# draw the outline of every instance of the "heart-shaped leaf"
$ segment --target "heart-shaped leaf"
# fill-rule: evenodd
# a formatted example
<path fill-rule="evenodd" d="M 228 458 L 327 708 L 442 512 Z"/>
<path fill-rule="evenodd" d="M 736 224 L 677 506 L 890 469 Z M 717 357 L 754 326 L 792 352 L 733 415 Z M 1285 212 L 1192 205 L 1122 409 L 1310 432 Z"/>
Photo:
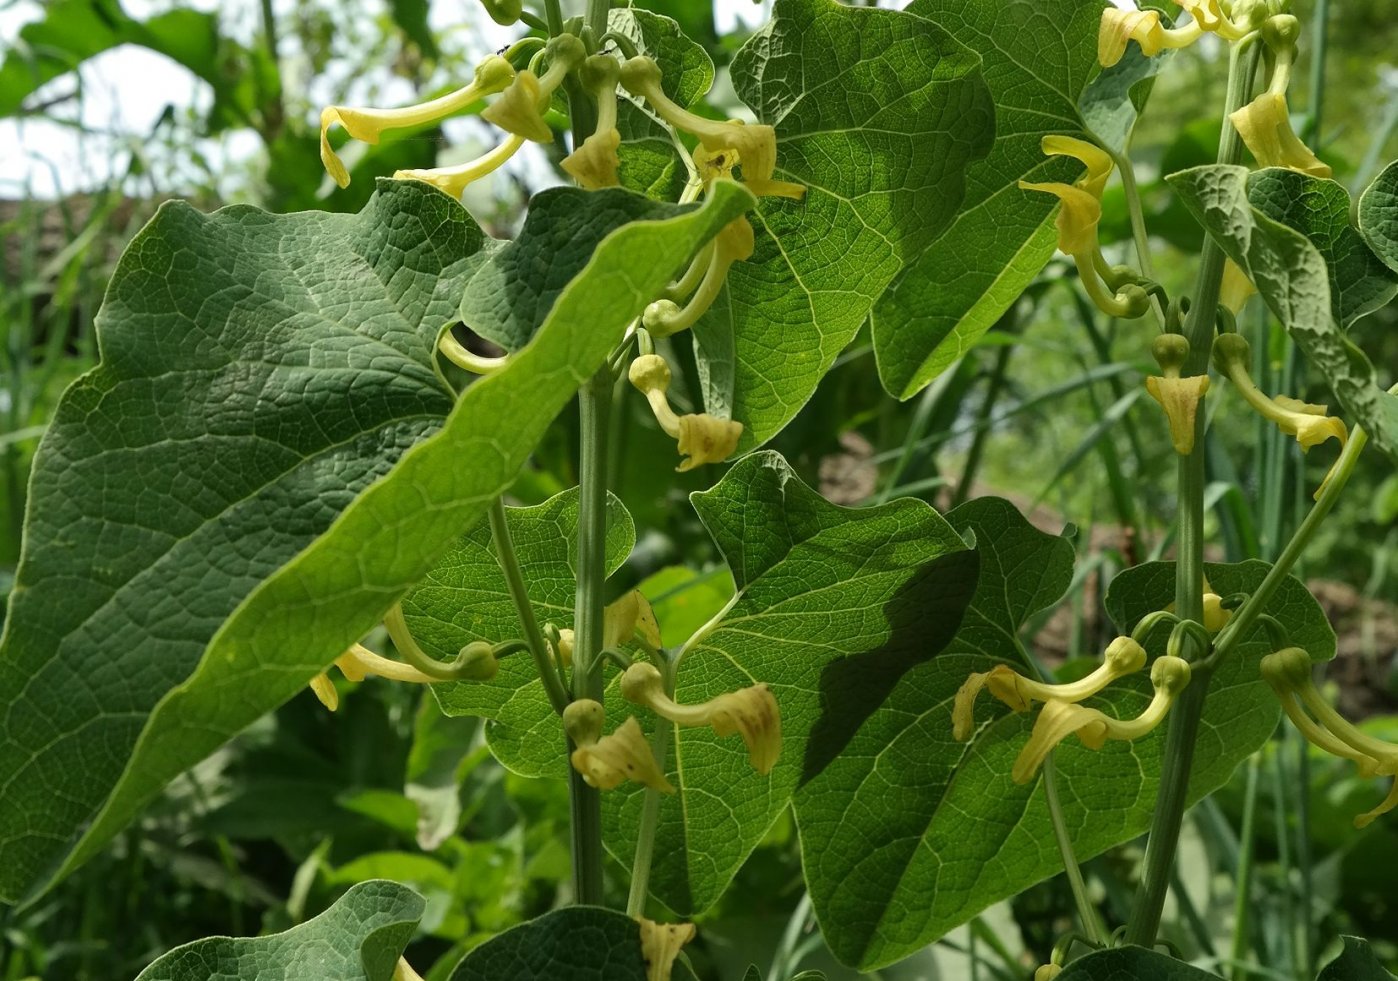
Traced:
<path fill-rule="evenodd" d="M 1398 271 L 1398 160 L 1387 166 L 1361 196 L 1358 208 L 1358 229 L 1374 252 L 1394 271 Z"/>
<path fill-rule="evenodd" d="M 966 170 L 966 193 L 949 224 L 938 224 L 917 260 L 909 263 L 873 308 L 873 337 L 881 380 L 889 393 L 909 399 L 966 351 L 1002 315 L 1054 253 L 1057 238 L 1052 222 L 1055 206 L 1052 196 L 1018 189 L 1017 181 L 1072 181 L 1081 168 L 1073 161 L 1045 159 L 1040 146 L 1042 137 L 1053 133 L 1087 137 L 1077 103 L 1097 67 L 1096 36 L 1103 5 L 1099 0 L 1007 0 L 969 3 L 964 0 L 913 0 L 906 12 L 934 23 L 979 54 L 995 106 L 994 141 L 989 154 Z"/>
<path fill-rule="evenodd" d="M 25 547 L 0 646 L 5 738 L 0 743 L 0 776 L 8 804 L 0 813 L 0 895 L 14 897 L 43 886 L 97 849 L 170 779 L 296 690 L 371 628 L 508 486 L 555 416 L 603 361 L 627 325 L 708 238 L 752 203 L 749 193 L 728 184 L 698 209 L 673 209 L 669 218 L 630 223 L 609 234 L 554 303 L 533 342 L 454 402 L 435 370 L 433 351 L 438 332 L 454 318 L 463 270 L 482 237 L 463 209 L 443 193 L 414 182 L 389 182 L 358 217 L 303 213 L 276 218 L 243 206 L 205 217 L 184 206 L 167 206 L 129 248 L 114 277 L 98 326 L 103 362 L 65 394 L 36 459 Z M 578 209 L 609 207 L 605 197 L 570 189 Z"/>
<path fill-rule="evenodd" d="M 756 234 L 756 253 L 730 270 L 726 289 L 693 332 L 707 411 L 744 423 L 743 447 L 764 443 L 792 419 L 863 322 L 883 289 L 950 220 L 965 191 L 964 168 L 988 152 L 993 128 L 992 100 L 976 59 L 948 30 L 908 13 L 843 5 L 832 0 L 776 0 L 771 22 L 744 45 L 730 68 L 737 93 L 761 121 L 777 128 L 779 177 L 808 187 L 803 201 L 763 198 L 752 221 Z"/>

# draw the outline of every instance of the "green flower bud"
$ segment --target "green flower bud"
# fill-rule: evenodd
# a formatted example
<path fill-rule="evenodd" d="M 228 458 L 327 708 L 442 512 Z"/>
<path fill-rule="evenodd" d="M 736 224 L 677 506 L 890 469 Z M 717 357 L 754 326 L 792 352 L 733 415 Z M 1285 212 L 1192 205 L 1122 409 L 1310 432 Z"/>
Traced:
<path fill-rule="evenodd" d="M 461 648 L 454 665 L 460 667 L 460 678 L 471 680 L 488 680 L 494 677 L 498 672 L 499 665 L 491 644 L 485 641 L 474 641 Z"/>
<path fill-rule="evenodd" d="M 522 0 L 481 0 L 482 5 L 491 19 L 496 23 L 503 26 L 510 26 L 519 21 L 522 13 Z"/>
<path fill-rule="evenodd" d="M 1245 367 L 1251 362 L 1250 345 L 1242 335 L 1230 332 L 1219 335 L 1214 342 L 1212 350 L 1212 360 L 1221 373 L 1228 374 L 1230 364 L 1241 364 Z"/>
<path fill-rule="evenodd" d="M 604 724 L 604 708 L 599 702 L 589 699 L 580 699 L 570 703 L 565 707 L 562 717 L 564 730 L 573 743 L 579 746 L 589 746 L 594 744 L 600 739 Z"/>
<path fill-rule="evenodd" d="M 1299 38 L 1301 28 L 1300 21 L 1293 14 L 1278 14 L 1267 19 L 1262 26 L 1262 38 L 1272 51 L 1289 51 L 1295 46 Z"/>

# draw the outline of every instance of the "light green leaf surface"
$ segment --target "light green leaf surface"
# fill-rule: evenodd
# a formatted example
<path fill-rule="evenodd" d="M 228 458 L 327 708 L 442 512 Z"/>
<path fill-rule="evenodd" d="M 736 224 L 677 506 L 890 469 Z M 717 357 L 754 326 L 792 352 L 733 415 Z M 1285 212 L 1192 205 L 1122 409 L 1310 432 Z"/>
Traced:
<path fill-rule="evenodd" d="M 1020 787 L 1010 780 L 1011 765 L 1027 740 L 1034 717 L 1015 714 L 985 695 L 976 706 L 977 731 L 967 744 L 952 740 L 952 699 L 969 674 L 1005 661 L 1023 672 L 1016 633 L 1031 614 L 1056 601 L 1071 581 L 1071 545 L 1034 529 L 1004 501 L 985 499 L 966 504 L 946 516 L 955 528 L 975 534 L 981 570 L 975 597 L 958 634 L 936 657 L 909 672 L 881 709 L 867 721 L 838 760 L 797 794 L 796 805 L 807 881 L 824 935 L 840 960 L 867 970 L 907 956 L 1000 899 L 1013 895 L 1062 870 L 1040 779 Z M 1081 861 L 1138 834 L 1148 826 L 1161 764 L 1162 731 L 1136 743 L 1109 743 L 1100 753 L 1067 741 L 1055 753 L 1065 818 Z M 1271 650 L 1262 636 L 1254 635 L 1216 675 L 1206 711 L 1191 794 L 1196 798 L 1224 783 L 1238 762 L 1263 743 L 1275 727 L 1278 707 L 1258 676 L 1258 660 Z M 1173 566 L 1159 562 L 1119 574 L 1106 601 L 1115 623 L 1127 626 L 1171 601 Z M 1321 611 L 1298 581 L 1287 580 L 1270 610 L 1317 659 L 1334 655 L 1334 638 Z M 1150 697 L 1145 673 L 1117 684 L 1095 703 L 1121 718 L 1138 714 Z M 1212 584 L 1223 593 L 1253 589 L 1266 573 L 1263 563 L 1207 567 Z M 1153 656 L 1162 653 L 1167 634 L 1158 630 L 1146 644 Z"/>
<path fill-rule="evenodd" d="M 100 848 L 166 782 L 267 710 L 284 701 L 374 625 L 508 486 L 554 417 L 608 354 L 624 328 L 705 239 L 751 204 L 747 192 L 728 186 L 703 207 L 668 220 L 631 224 L 611 234 L 556 303 L 534 341 L 497 373 L 473 383 L 453 406 L 429 359 L 437 332 L 455 315 L 457 275 L 480 235 L 457 203 L 423 184 L 389 183 L 360 217 L 302 214 L 278 218 L 240 207 L 209 217 L 171 206 L 131 246 L 115 278 L 99 326 L 104 362 L 66 395 L 38 457 L 26 546 L 0 652 L 0 691 L 7 693 L 0 773 L 7 805 L 0 817 L 0 893 L 14 897 L 43 886 Z"/>
<path fill-rule="evenodd" d="M 406 886 L 383 880 L 374 880 L 353 885 L 331 908 L 308 921 L 279 934 L 249 938 L 210 937 L 187 944 L 162 955 L 139 975 L 136 981 L 391 981 L 398 958 L 413 936 L 424 909 L 424 900 Z"/>
<path fill-rule="evenodd" d="M 1321 970 L 1317 981 L 1394 981 L 1393 975 L 1384 969 L 1368 942 L 1361 938 L 1346 936 L 1342 937 L 1343 951 Z"/>
<path fill-rule="evenodd" d="M 1279 168 L 1269 168 L 1249 175 L 1248 198 L 1253 207 L 1268 217 L 1301 233 L 1318 251 L 1325 262 L 1330 289 L 1330 305 L 1335 321 L 1346 330 L 1359 318 L 1386 305 L 1398 291 L 1398 276 L 1383 263 L 1352 224 L 1350 219 L 1351 203 L 1348 192 L 1337 182 Z"/>
<path fill-rule="evenodd" d="M 1105 145 L 1118 152 L 1126 149 L 1140 113 L 1147 102 L 1157 76 L 1175 53 L 1168 49 L 1151 58 L 1144 55 L 1138 44 L 1130 44 L 1120 61 L 1096 75 L 1083 91 L 1079 101 L 1079 107 L 1086 129 Z"/>
<path fill-rule="evenodd" d="M 480 722 L 472 718 L 454 718 L 443 715 L 433 695 L 424 691 L 414 722 L 413 738 L 406 766 L 404 795 L 416 809 L 415 836 L 418 846 L 425 851 L 434 851 L 456 832 L 461 815 L 460 772 L 463 762 L 474 750 Z"/>
<path fill-rule="evenodd" d="M 707 411 L 744 423 L 743 447 L 765 443 L 808 401 L 819 381 L 857 331 L 887 284 L 950 220 L 965 191 L 964 169 L 990 148 L 993 109 L 976 57 L 947 32 L 927 21 L 898 11 L 850 7 L 828 0 L 776 0 L 771 23 L 744 45 L 731 66 L 737 94 L 778 136 L 778 177 L 808 186 L 804 201 L 764 198 L 752 220 L 756 235 L 756 254 L 729 270 L 726 289 L 696 328 L 694 337 Z"/>
<path fill-rule="evenodd" d="M 874 712 L 902 675 L 934 654 L 957 627 L 974 583 L 974 555 L 940 516 L 923 502 L 904 498 L 876 508 L 848 509 L 832 505 L 799 481 L 779 454 L 762 452 L 743 457 L 712 490 L 691 495 L 697 511 L 731 568 L 737 592 L 722 615 L 688 641 L 679 656 L 675 698 L 682 703 L 698 703 L 761 681 L 770 685 L 782 714 L 782 755 L 774 771 L 764 778 L 752 769 L 743 742 L 736 736 L 720 739 L 708 728 L 679 728 L 673 734 L 667 770 L 678 793 L 662 799 L 651 883 L 653 893 L 684 916 L 711 906 L 800 786 L 837 758 L 863 718 Z M 631 862 L 643 795 L 633 784 L 604 795 L 604 839 L 619 861 Z"/>
<path fill-rule="evenodd" d="M 1216 976 L 1162 953 L 1135 946 L 1128 946 L 1094 952 L 1071 963 L 1059 976 L 1059 981 L 1219 981 Z"/>
<path fill-rule="evenodd" d="M 1393 270 L 1398 271 L 1398 160 L 1388 165 L 1362 194 L 1359 201 L 1357 218 L 1359 230 L 1375 253 Z"/>
<path fill-rule="evenodd" d="M 995 106 L 994 142 L 989 154 L 966 172 L 966 191 L 949 226 L 939 229 L 920 256 L 903 271 L 875 305 L 872 322 L 876 357 L 884 388 L 899 398 L 910 398 L 965 352 L 1000 317 L 1055 252 L 1056 234 L 1052 221 L 1056 199 L 1044 193 L 1018 190 L 1017 181 L 1072 181 L 1082 170 L 1074 161 L 1045 159 L 1039 144 L 1047 134 L 1085 135 L 1078 101 L 1096 68 L 1096 34 L 1103 3 L 1091 0 L 913 0 L 907 11 L 937 24 L 979 54 Z"/>
<path fill-rule="evenodd" d="M 642 954 L 638 922 L 620 912 L 595 907 L 575 906 L 555 911 L 511 929 L 474 949 L 451 976 L 451 981 L 627 981 L 647 981 L 647 970 Z M 678 963 L 672 976 L 673 981 L 692 979 L 692 974 Z"/>
<path fill-rule="evenodd" d="M 1325 376 L 1347 420 L 1364 426 L 1374 444 L 1398 461 L 1398 396 L 1387 394 L 1376 380 L 1374 366 L 1363 352 L 1347 338 L 1333 317 L 1330 273 L 1322 253 L 1303 234 L 1271 218 L 1254 206 L 1248 196 L 1248 170 L 1243 167 L 1214 165 L 1195 168 L 1172 175 L 1166 180 L 1228 256 L 1247 272 L 1265 301 L 1286 327 L 1311 364 Z"/>
<path fill-rule="evenodd" d="M 405 620 L 425 651 L 442 659 L 454 657 L 465 644 L 477 640 L 500 641 L 524 636 L 496 556 L 490 528 L 483 524 L 464 535 L 403 601 Z M 522 652 L 503 659 L 496 677 L 487 682 L 459 682 L 432 686 L 445 713 L 488 718 L 487 739 L 493 753 L 510 769 L 528 776 L 566 776 L 561 725 L 544 690 L 531 655 Z M 572 628 L 576 586 L 575 564 L 578 517 L 578 489 L 572 488 L 535 507 L 507 508 L 507 522 L 538 623 L 552 622 L 561 629 Z M 618 498 L 608 498 L 607 571 L 609 575 L 623 564 L 634 544 L 636 529 Z"/>

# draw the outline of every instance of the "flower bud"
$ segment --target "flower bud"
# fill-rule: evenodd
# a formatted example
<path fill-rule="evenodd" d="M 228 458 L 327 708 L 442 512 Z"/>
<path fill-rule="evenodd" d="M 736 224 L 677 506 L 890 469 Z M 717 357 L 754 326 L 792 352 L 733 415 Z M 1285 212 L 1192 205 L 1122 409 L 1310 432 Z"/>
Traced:
<path fill-rule="evenodd" d="M 465 680 L 488 680 L 494 677 L 498 672 L 499 665 L 490 643 L 485 641 L 473 641 L 461 648 L 454 664 L 459 670 L 458 677 Z"/>

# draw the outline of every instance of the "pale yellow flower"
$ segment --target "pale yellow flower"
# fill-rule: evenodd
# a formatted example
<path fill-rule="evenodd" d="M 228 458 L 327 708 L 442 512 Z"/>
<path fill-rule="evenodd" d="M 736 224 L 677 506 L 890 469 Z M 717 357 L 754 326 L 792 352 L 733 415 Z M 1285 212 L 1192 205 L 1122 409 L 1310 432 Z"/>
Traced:
<path fill-rule="evenodd" d="M 629 717 L 614 732 L 589 745 L 580 745 L 571 755 L 571 764 L 589 785 L 602 790 L 614 789 L 628 779 L 664 793 L 673 793 L 674 789 L 658 765 L 638 722 L 634 717 Z"/>
<path fill-rule="evenodd" d="M 1193 451 L 1198 408 L 1209 388 L 1210 380 L 1207 375 L 1184 377 L 1148 376 L 1145 382 L 1148 393 L 1165 411 L 1174 449 L 1181 455 L 1187 455 Z"/>
<path fill-rule="evenodd" d="M 654 665 L 639 660 L 624 672 L 621 685 L 622 695 L 629 701 L 647 707 L 661 717 L 681 726 L 709 726 L 719 738 L 739 733 L 747 747 L 751 764 L 758 773 L 765 775 L 771 772 L 781 753 L 781 720 L 779 707 L 768 686 L 761 683 L 723 694 L 700 704 L 683 705 L 676 702 L 666 693 L 662 676 Z"/>
<path fill-rule="evenodd" d="M 1261 167 L 1283 167 L 1321 178 L 1329 178 L 1333 170 L 1320 160 L 1297 136 L 1292 128 L 1288 109 L 1284 93 L 1269 90 L 1230 115 L 1229 119 Z"/>
<path fill-rule="evenodd" d="M 639 916 L 642 957 L 647 967 L 647 981 L 670 981 L 674 964 L 683 946 L 695 937 L 696 929 L 693 923 L 661 924 Z"/>
<path fill-rule="evenodd" d="M 684 458 L 677 470 L 683 472 L 704 464 L 723 460 L 735 450 L 743 429 L 741 423 L 716 418 L 707 414 L 676 415 L 670 405 L 666 393 L 671 380 L 670 370 L 664 359 L 657 355 L 642 355 L 634 360 L 627 374 L 631 383 L 645 395 L 662 430 L 676 439 L 679 452 Z"/>

